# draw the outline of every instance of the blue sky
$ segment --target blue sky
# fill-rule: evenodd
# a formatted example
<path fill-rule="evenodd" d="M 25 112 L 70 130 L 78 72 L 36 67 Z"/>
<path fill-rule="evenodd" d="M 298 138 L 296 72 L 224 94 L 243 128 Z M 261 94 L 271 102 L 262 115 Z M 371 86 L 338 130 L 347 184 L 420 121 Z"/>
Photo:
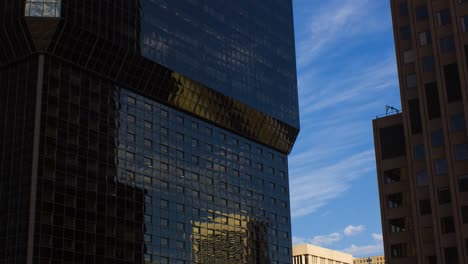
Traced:
<path fill-rule="evenodd" d="M 375 0 L 293 0 L 294 7 L 299 94 L 301 117 L 301 131 L 290 158 L 290 182 L 293 244 L 310 243 L 350 253 L 357 257 L 361 257 L 383 254 L 379 203 L 373 145 L 372 120 L 377 115 L 385 113 L 385 105 L 391 105 L 400 109 L 399 92 L 389 1 Z"/>

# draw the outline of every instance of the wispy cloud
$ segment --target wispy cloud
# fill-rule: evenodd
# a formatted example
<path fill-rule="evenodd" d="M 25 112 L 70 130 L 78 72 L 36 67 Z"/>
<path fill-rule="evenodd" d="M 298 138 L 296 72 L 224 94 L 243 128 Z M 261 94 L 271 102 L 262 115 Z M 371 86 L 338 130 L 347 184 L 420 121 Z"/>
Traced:
<path fill-rule="evenodd" d="M 360 233 L 364 231 L 365 229 L 366 228 L 362 225 L 355 226 L 351 225 L 348 225 L 344 230 L 344 234 L 347 236 L 352 236 Z"/>
<path fill-rule="evenodd" d="M 293 237 L 293 244 L 303 244 L 305 243 L 320 246 L 328 246 L 333 244 L 339 241 L 343 238 L 343 234 L 336 232 L 324 235 L 318 235 L 313 237 L 309 239 L 297 237 Z"/>
<path fill-rule="evenodd" d="M 313 12 L 310 12 L 308 21 L 304 21 L 306 25 L 298 34 L 298 63 L 300 67 L 307 65 L 316 57 L 329 50 L 336 50 L 340 47 L 336 44 L 344 45 L 345 40 L 356 39 L 356 37 L 363 36 L 384 29 L 390 21 L 389 19 L 376 16 L 370 16 L 378 7 L 378 1 L 368 0 L 334 0 L 318 3 Z"/>
<path fill-rule="evenodd" d="M 330 201 L 338 197 L 344 193 L 351 187 L 350 182 L 367 172 L 371 171 L 374 167 L 374 154 L 373 150 L 367 150 L 353 155 L 340 161 L 335 164 L 321 168 L 317 168 L 312 170 L 303 171 L 301 175 L 296 175 L 292 178 L 290 183 L 292 192 L 291 198 L 292 208 L 292 216 L 295 217 L 307 215 L 315 211 Z"/>
<path fill-rule="evenodd" d="M 380 254 L 384 253 L 383 252 L 383 242 L 382 235 L 380 234 L 373 233 L 372 235 L 373 239 L 374 237 L 375 243 L 367 245 L 362 245 L 360 246 L 353 244 L 347 248 L 346 248 L 341 251 L 351 254 L 356 257 L 365 257 Z"/>

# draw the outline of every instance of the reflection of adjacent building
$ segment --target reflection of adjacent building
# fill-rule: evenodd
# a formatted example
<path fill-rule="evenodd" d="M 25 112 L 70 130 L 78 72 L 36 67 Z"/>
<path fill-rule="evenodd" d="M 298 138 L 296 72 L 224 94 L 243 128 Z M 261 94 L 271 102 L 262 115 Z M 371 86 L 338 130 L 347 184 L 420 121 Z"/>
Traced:
<path fill-rule="evenodd" d="M 293 245 L 293 264 L 353 264 L 353 258 L 351 254 L 346 253 L 325 248 L 309 244 L 303 244 L 299 245 Z"/>
<path fill-rule="evenodd" d="M 249 217 L 236 214 L 226 214 L 219 212 L 210 212 L 213 216 L 209 222 L 196 222 L 192 223 L 192 250 L 194 257 L 193 261 L 197 263 L 227 263 L 231 264 L 244 263 L 254 263 L 265 264 L 270 263 L 268 252 L 268 223 L 254 220 Z"/>
<path fill-rule="evenodd" d="M 291 260 L 290 210 L 287 157 L 292 148 L 299 129 L 292 12 L 292 1 L 274 1 L 266 5 L 248 0 L 227 1 L 229 8 L 215 0 L 208 4 L 190 0 L 166 1 L 132 0 L 60 0 L 41 1 L 26 0 L 22 1 L 0 1 L 0 13 L 5 15 L 0 32 L 0 53 L 0 113 L 5 126 L 0 129 L 0 197 L 0 259 L 10 263 L 190 263 L 200 258 L 203 263 L 219 263 L 219 259 L 233 263 L 287 263 Z M 215 52 L 205 49 L 206 61 L 191 64 L 183 54 L 214 43 L 221 48 Z M 158 47 L 146 39 L 157 35 L 167 49 L 163 60 L 151 55 Z M 230 76 L 223 86 L 210 86 L 221 76 Z M 200 223 L 200 237 L 192 236 L 193 223 Z M 196 78 L 187 68 L 201 70 L 206 78 Z M 191 40 L 178 33 L 188 31 L 192 34 Z M 224 54 L 228 45 L 233 52 Z M 249 45 L 250 51 L 238 50 Z M 166 28 L 167 21 L 176 22 Z M 217 259 L 219 252 L 227 254 Z M 166 65 L 167 60 L 177 65 Z M 216 19 L 216 28 L 210 29 Z M 230 74 L 235 67 L 237 74 Z"/>
<path fill-rule="evenodd" d="M 385 257 L 383 256 L 374 256 L 370 257 L 360 258 L 355 258 L 354 260 L 354 264 L 385 264 Z"/>

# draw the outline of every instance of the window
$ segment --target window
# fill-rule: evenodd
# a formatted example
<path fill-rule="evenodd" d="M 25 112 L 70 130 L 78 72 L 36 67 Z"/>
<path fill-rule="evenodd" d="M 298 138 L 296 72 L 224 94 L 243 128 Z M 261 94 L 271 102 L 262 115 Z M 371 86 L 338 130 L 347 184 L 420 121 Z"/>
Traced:
<path fill-rule="evenodd" d="M 145 147 L 147 147 L 151 148 L 152 146 L 152 141 L 149 139 L 144 139 L 144 143 Z"/>
<path fill-rule="evenodd" d="M 423 31 L 425 32 L 420 32 L 418 36 L 419 38 L 419 45 L 422 46 L 426 46 L 431 44 L 432 43 L 432 39 L 431 32 L 429 31 Z"/>
<path fill-rule="evenodd" d="M 443 53 L 450 53 L 455 51 L 455 46 L 453 38 L 453 36 L 447 36 L 449 37 L 440 38 L 439 42 L 441 51 Z"/>
<path fill-rule="evenodd" d="M 135 105 L 136 103 L 136 99 L 134 97 L 130 96 L 128 96 L 127 99 L 128 104 L 131 105 Z"/>
<path fill-rule="evenodd" d="M 402 244 L 395 244 L 390 246 L 390 250 L 391 256 L 392 258 L 405 257 L 407 256 L 407 244 L 406 244 L 400 243 Z"/>
<path fill-rule="evenodd" d="M 406 180 L 406 168 L 401 169 L 399 168 L 395 168 L 397 169 L 393 169 L 384 171 L 384 176 L 385 182 L 386 184 L 395 183 L 399 182 L 403 180 Z"/>
<path fill-rule="evenodd" d="M 440 175 L 447 174 L 448 170 L 448 166 L 447 161 L 446 159 L 439 159 L 434 161 L 434 168 L 436 175 Z"/>
<path fill-rule="evenodd" d="M 407 64 L 413 62 L 414 62 L 414 51 L 411 49 L 407 50 L 405 50 L 403 54 L 403 59 L 405 64 Z"/>
<path fill-rule="evenodd" d="M 406 153 L 405 141 L 403 127 L 402 125 L 397 125 L 378 129 L 379 130 L 380 145 L 381 151 L 382 159 L 389 159 L 404 156 Z"/>
<path fill-rule="evenodd" d="M 403 205 L 403 194 L 401 193 L 395 193 L 397 194 L 392 194 L 387 196 L 387 204 L 388 208 L 395 208 L 402 207 Z"/>
<path fill-rule="evenodd" d="M 453 223 L 453 218 L 452 216 L 449 216 L 445 217 L 441 217 L 441 225 L 442 233 L 445 234 L 449 233 L 453 233 L 455 232 L 454 221 Z M 448 262 L 451 263 L 453 262 Z"/>
<path fill-rule="evenodd" d="M 425 158 L 425 151 L 424 146 L 423 144 L 419 144 L 414 146 L 413 145 L 414 159 L 417 160 L 424 160 Z"/>
<path fill-rule="evenodd" d="M 61 9 L 61 0 L 28 0 L 26 1 L 25 12 L 25 16 L 40 17 L 60 17 Z"/>
<path fill-rule="evenodd" d="M 419 104 L 419 100 L 417 99 L 413 99 L 408 101 L 409 114 L 410 118 L 411 128 L 412 134 L 417 134 L 422 132 L 422 124 L 420 111 Z"/>
<path fill-rule="evenodd" d="M 439 188 L 438 193 L 439 204 L 446 204 L 451 202 L 451 198 L 450 189 L 447 187 L 441 187 L 443 188 Z"/>
<path fill-rule="evenodd" d="M 151 158 L 147 157 L 144 157 L 144 164 L 149 167 L 152 167 L 153 166 L 153 162 Z"/>
<path fill-rule="evenodd" d="M 426 170 L 423 170 L 416 172 L 416 178 L 417 186 L 427 186 L 428 184 L 428 178 Z"/>
<path fill-rule="evenodd" d="M 459 114 L 452 115 L 450 118 L 450 130 L 453 132 L 464 131 L 465 129 L 465 118 L 463 113 L 457 113 Z"/>
<path fill-rule="evenodd" d="M 418 20 L 418 21 L 427 19 L 428 15 L 427 7 L 424 4 L 423 6 L 419 6 L 415 8 L 415 12 L 416 20 Z"/>
<path fill-rule="evenodd" d="M 459 191 L 462 192 L 468 192 L 468 175 L 462 175 L 464 176 L 460 176 L 458 181 L 459 185 Z"/>
<path fill-rule="evenodd" d="M 456 160 L 467 160 L 468 158 L 468 144 L 456 144 L 454 147 L 455 156 Z"/>
<path fill-rule="evenodd" d="M 438 129 L 440 130 L 433 131 L 431 134 L 431 141 L 432 147 L 440 147 L 444 145 L 444 142 L 443 129 Z"/>
<path fill-rule="evenodd" d="M 150 112 L 152 112 L 153 108 L 152 110 L 152 105 L 148 103 L 144 103 L 144 107 L 145 111 Z"/>
<path fill-rule="evenodd" d="M 464 32 L 468 32 L 468 15 L 464 15 L 466 16 L 461 17 L 461 23 L 462 31 Z"/>
<path fill-rule="evenodd" d="M 131 123 L 135 123 L 135 116 L 128 114 L 127 117 L 127 122 Z"/>
<path fill-rule="evenodd" d="M 144 127 L 147 129 L 152 129 L 152 122 L 148 121 L 145 120 L 144 123 Z"/>
<path fill-rule="evenodd" d="M 426 104 L 428 115 L 429 120 L 434 120 L 432 119 L 440 118 L 441 114 L 440 105 L 437 82 L 433 82 L 425 84 L 426 96 Z"/>
<path fill-rule="evenodd" d="M 416 74 L 414 73 L 410 74 L 409 73 L 406 77 L 406 82 L 407 88 L 415 88 L 417 85 L 417 81 Z"/>
<path fill-rule="evenodd" d="M 419 209 L 420 215 L 427 215 L 432 213 L 430 200 L 428 199 L 424 200 L 419 200 Z"/>
<path fill-rule="evenodd" d="M 403 25 L 405 26 L 400 26 L 399 33 L 400 31 L 400 39 L 403 40 L 409 40 L 411 36 L 411 30 L 409 25 Z"/>
<path fill-rule="evenodd" d="M 449 64 L 444 66 L 443 68 L 447 95 L 447 100 L 449 103 L 453 102 L 460 101 L 462 97 L 461 90 L 460 80 L 458 68 L 458 64 L 454 63 L 453 64 Z"/>
<path fill-rule="evenodd" d="M 428 243 L 430 243 L 434 241 L 434 237 L 433 228 L 431 227 L 424 227 L 423 226 L 422 231 L 423 242 Z"/>
<path fill-rule="evenodd" d="M 458 259 L 458 255 L 457 248 L 455 247 L 447 247 L 449 248 L 444 248 L 445 263 L 459 263 Z"/>
<path fill-rule="evenodd" d="M 468 224 L 468 206 L 462 206 L 461 208 L 462 220 L 463 224 Z"/>
<path fill-rule="evenodd" d="M 434 71 L 434 60 L 433 56 L 426 56 L 421 59 L 422 66 L 423 72 L 430 72 Z"/>
<path fill-rule="evenodd" d="M 403 232 L 407 231 L 407 224 L 409 221 L 409 219 L 402 218 L 398 218 L 396 219 L 390 219 L 388 222 L 388 224 L 389 232 L 394 233 L 399 232 Z"/>
<path fill-rule="evenodd" d="M 451 24 L 451 17 L 449 9 L 444 9 L 446 10 L 442 10 L 437 13 L 437 20 L 439 25 L 441 26 L 445 26 Z"/>
<path fill-rule="evenodd" d="M 400 16 L 408 16 L 408 5 L 406 1 L 403 1 L 399 3 L 399 12 Z"/>

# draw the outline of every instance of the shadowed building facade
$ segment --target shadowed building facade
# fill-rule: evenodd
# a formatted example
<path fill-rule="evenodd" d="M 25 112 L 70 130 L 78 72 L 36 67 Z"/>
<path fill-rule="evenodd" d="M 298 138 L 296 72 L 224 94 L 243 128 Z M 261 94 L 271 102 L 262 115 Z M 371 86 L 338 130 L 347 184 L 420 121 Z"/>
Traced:
<path fill-rule="evenodd" d="M 0 4 L 0 148 L 0 263 L 215 263 L 216 258 L 228 263 L 290 263 L 292 258 L 287 158 L 299 130 L 292 7 L 291 0 L 256 1 L 140 0 L 3 0 Z"/>
<path fill-rule="evenodd" d="M 466 126 L 466 118 L 468 114 L 467 80 L 468 72 L 467 64 L 468 46 L 468 1 L 458 0 L 431 1 L 427 0 L 390 0 L 391 5 L 401 96 L 402 113 L 374 119 L 374 133 L 386 262 L 392 264 L 405 263 L 432 264 L 436 263 L 447 264 L 468 263 L 468 136 Z"/>

